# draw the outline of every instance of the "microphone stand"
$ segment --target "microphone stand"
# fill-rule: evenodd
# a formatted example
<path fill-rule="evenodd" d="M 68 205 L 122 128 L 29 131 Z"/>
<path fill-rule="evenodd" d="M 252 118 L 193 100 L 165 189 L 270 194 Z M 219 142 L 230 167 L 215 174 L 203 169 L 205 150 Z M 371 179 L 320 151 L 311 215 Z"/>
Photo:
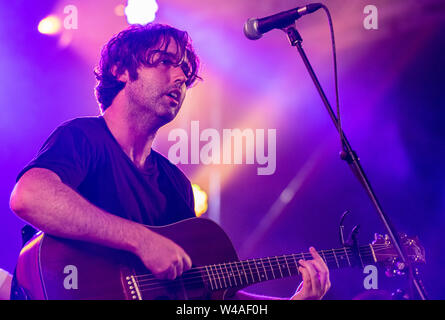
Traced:
<path fill-rule="evenodd" d="M 409 274 L 414 286 L 422 300 L 427 300 L 426 293 L 422 283 L 418 277 L 418 270 L 413 268 L 406 257 L 406 255 L 400 244 L 401 242 L 399 237 L 388 217 L 383 210 L 360 163 L 357 155 L 349 143 L 343 131 L 338 124 L 338 120 L 332 109 L 328 100 L 302 47 L 302 43 L 303 39 L 293 24 L 282 29 L 287 35 L 291 45 L 296 47 L 302 59 L 331 118 L 337 130 L 340 134 L 343 149 L 341 152 L 341 159 L 346 161 L 356 177 L 365 189 L 373 204 L 377 210 L 377 212 L 385 227 L 396 251 L 401 261 L 408 270 Z"/>

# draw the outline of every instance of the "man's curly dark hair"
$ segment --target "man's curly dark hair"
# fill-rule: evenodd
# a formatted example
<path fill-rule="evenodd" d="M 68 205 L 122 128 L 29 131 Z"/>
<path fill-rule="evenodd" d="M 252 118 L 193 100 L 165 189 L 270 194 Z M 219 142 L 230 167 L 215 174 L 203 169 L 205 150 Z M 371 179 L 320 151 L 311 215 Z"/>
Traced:
<path fill-rule="evenodd" d="M 133 25 L 114 36 L 110 40 L 102 49 L 100 63 L 95 69 L 94 73 L 98 82 L 95 91 L 96 97 L 100 105 L 101 112 L 104 112 L 112 103 L 117 94 L 125 87 L 125 82 L 119 81 L 117 78 L 127 70 L 131 81 L 137 80 L 138 76 L 137 69 L 142 65 L 153 67 L 160 63 L 166 53 L 169 43 L 172 41 L 176 42 L 177 51 L 174 59 L 173 64 L 181 67 L 187 77 L 186 86 L 189 87 L 200 77 L 198 76 L 199 60 L 191 44 L 191 40 L 187 32 L 179 30 L 168 25 L 156 24 L 149 24 L 145 25 Z"/>

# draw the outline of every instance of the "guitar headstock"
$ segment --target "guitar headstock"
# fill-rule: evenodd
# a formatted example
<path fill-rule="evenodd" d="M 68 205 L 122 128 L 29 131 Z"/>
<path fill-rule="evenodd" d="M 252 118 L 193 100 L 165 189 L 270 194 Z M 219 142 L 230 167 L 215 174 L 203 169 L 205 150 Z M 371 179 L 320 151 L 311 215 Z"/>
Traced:
<path fill-rule="evenodd" d="M 404 270 L 406 266 L 399 260 L 398 254 L 392 243 L 392 241 L 388 235 L 384 236 L 375 234 L 375 239 L 371 244 L 374 254 L 375 260 L 379 263 L 381 263 L 394 270 L 393 273 Z M 425 250 L 419 243 L 418 237 L 409 237 L 403 233 L 400 238 L 402 249 L 405 253 L 407 259 L 409 263 L 416 264 L 426 263 L 425 256 Z"/>

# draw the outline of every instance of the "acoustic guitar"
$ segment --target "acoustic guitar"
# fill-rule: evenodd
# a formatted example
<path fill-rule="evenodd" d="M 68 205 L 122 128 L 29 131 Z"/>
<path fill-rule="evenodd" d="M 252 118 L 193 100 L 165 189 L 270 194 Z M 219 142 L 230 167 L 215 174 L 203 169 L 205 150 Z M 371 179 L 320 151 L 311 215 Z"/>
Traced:
<path fill-rule="evenodd" d="M 240 261 L 230 240 L 222 228 L 212 221 L 204 218 L 193 218 L 162 227 L 146 227 L 172 240 L 183 248 L 191 256 L 193 267 L 174 280 L 163 280 L 155 278 L 144 266 L 137 256 L 130 253 L 80 241 L 59 238 L 39 232 L 25 245 L 20 253 L 16 269 L 17 283 L 29 299 L 71 300 L 75 299 L 88 300 L 92 299 L 109 300 L 149 300 L 162 299 L 185 300 L 212 299 L 222 300 L 244 287 L 260 282 L 287 277 L 299 276 L 298 259 L 311 259 L 310 253 L 298 253 L 244 260 Z M 381 263 L 392 265 L 397 261 L 397 255 L 388 237 L 379 237 L 373 243 L 358 247 L 346 247 L 318 251 L 330 269 L 358 266 Z M 424 249 L 418 245 L 418 239 L 402 236 L 402 244 L 411 262 L 425 263 Z"/>

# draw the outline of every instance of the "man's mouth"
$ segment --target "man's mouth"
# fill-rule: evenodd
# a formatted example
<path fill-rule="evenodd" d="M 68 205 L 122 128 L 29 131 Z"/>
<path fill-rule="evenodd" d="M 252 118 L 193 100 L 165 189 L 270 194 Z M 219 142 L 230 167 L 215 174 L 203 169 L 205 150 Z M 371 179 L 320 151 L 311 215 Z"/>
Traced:
<path fill-rule="evenodd" d="M 172 99 L 177 103 L 179 103 L 181 99 L 181 94 L 180 90 L 176 89 L 169 91 L 166 95 Z"/>

